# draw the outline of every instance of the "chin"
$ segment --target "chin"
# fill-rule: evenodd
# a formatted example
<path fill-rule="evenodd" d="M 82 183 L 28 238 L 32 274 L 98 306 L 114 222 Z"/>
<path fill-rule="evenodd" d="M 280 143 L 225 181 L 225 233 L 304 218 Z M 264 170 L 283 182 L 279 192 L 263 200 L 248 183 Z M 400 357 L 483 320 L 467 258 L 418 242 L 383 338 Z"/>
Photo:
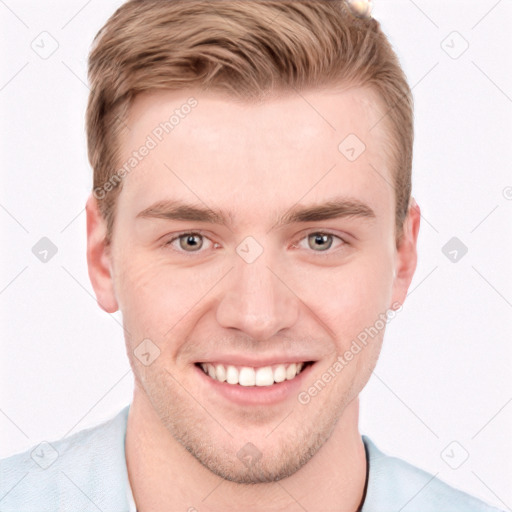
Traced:
<path fill-rule="evenodd" d="M 287 419 L 273 431 L 267 429 L 252 429 L 253 435 L 244 430 L 237 431 L 231 428 L 230 435 L 217 424 L 213 425 L 198 418 L 194 421 L 169 421 L 171 416 L 166 418 L 164 423 L 171 434 L 202 466 L 221 478 L 239 484 L 254 484 L 275 482 L 290 477 L 301 469 L 321 448 L 329 439 L 337 423 L 336 415 L 323 414 L 310 416 L 308 421 L 303 421 Z"/>
<path fill-rule="evenodd" d="M 291 476 L 301 469 L 314 455 L 323 443 L 303 448 L 298 454 L 297 450 L 284 448 L 281 444 L 281 449 L 269 456 L 270 451 L 265 449 L 262 454 L 252 443 L 248 443 L 236 453 L 226 452 L 219 453 L 218 449 L 208 450 L 198 450 L 188 447 L 187 449 L 206 469 L 223 479 L 238 484 L 248 485 L 277 482 Z"/>

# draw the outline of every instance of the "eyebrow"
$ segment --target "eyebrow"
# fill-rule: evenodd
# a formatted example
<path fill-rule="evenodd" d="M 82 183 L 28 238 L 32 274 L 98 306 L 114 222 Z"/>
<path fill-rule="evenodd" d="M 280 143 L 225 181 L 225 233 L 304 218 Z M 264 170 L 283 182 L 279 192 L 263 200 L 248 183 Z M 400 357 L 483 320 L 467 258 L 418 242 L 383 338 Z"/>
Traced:
<path fill-rule="evenodd" d="M 273 227 L 280 227 L 296 223 L 314 222 L 338 218 L 361 218 L 371 220 L 376 218 L 374 210 L 366 204 L 354 198 L 334 198 L 323 203 L 306 206 L 296 204 L 278 218 Z M 228 226 L 233 226 L 233 216 L 221 210 L 215 211 L 202 205 L 186 203 L 180 200 L 160 200 L 137 214 L 136 218 L 151 218 L 182 221 L 191 221 Z"/>

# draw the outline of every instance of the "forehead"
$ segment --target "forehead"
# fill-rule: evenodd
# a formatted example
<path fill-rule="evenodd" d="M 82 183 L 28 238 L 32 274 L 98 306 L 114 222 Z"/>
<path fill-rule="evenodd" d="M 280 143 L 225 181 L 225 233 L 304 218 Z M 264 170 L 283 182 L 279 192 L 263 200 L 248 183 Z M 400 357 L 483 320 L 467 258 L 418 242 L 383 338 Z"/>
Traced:
<path fill-rule="evenodd" d="M 132 103 L 127 120 L 129 131 L 124 139 L 127 146 L 135 146 L 142 136 L 158 131 L 160 125 L 170 121 L 173 138 L 183 134 L 181 144 L 187 135 L 202 137 L 204 142 L 218 142 L 222 136 L 229 135 L 245 142 L 244 149 L 253 148 L 255 143 L 245 135 L 250 135 L 258 141 L 282 149 L 300 149 L 304 142 L 319 143 L 318 136 L 326 137 L 335 141 L 352 129 L 365 139 L 379 137 L 387 127 L 386 122 L 380 123 L 386 110 L 380 97 L 372 88 L 340 85 L 335 87 L 301 91 L 278 91 L 260 101 L 246 101 L 218 92 L 207 93 L 195 90 L 186 91 L 151 91 L 138 94 Z M 281 132 L 278 141 L 273 137 L 276 131 Z M 378 123 L 379 129 L 373 129 Z"/>
<path fill-rule="evenodd" d="M 141 209 L 157 199 L 175 198 L 223 204 L 229 201 L 233 208 L 274 209 L 277 203 L 294 203 L 307 195 L 309 202 L 321 201 L 328 193 L 366 196 L 367 201 L 392 201 L 391 173 L 387 151 L 387 124 L 381 121 L 385 110 L 377 94 L 366 88 L 338 87 L 311 91 L 282 93 L 260 102 L 242 102 L 218 93 L 194 91 L 154 91 L 137 96 L 131 107 L 127 122 L 129 129 L 122 140 L 122 161 L 127 162 L 131 155 L 145 145 L 151 148 L 124 180 L 120 201 Z"/>

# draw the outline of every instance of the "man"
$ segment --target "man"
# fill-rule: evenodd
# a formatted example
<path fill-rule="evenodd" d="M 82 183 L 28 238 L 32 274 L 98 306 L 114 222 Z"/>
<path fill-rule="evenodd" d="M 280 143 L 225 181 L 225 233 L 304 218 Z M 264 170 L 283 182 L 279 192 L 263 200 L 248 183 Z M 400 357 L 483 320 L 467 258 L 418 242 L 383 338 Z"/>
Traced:
<path fill-rule="evenodd" d="M 94 171 L 94 189 L 87 203 L 88 266 L 99 306 L 109 313 L 122 310 L 127 352 L 135 377 L 133 402 L 110 421 L 51 444 L 36 466 L 32 450 L 2 461 L 0 510 L 207 511 L 489 511 L 494 509 L 401 460 L 383 454 L 370 439 L 358 432 L 358 398 L 377 362 L 386 324 L 401 308 L 416 267 L 420 210 L 411 195 L 413 129 L 411 92 L 390 45 L 366 6 L 339 1 L 272 1 L 133 0 L 121 6 L 98 34 L 89 59 L 90 98 L 87 113 L 88 156 Z"/>

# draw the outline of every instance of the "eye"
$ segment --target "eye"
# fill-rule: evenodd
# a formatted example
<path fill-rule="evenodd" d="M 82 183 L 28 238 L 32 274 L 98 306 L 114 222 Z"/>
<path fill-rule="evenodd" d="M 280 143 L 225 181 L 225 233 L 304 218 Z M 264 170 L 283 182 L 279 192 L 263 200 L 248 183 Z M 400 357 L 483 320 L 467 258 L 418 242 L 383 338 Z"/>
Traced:
<path fill-rule="evenodd" d="M 338 242 L 338 248 L 348 244 L 342 238 L 329 232 L 318 231 L 316 232 L 311 232 L 301 239 L 292 247 L 310 249 L 317 253 L 326 253 L 325 256 L 331 255 L 336 250 L 329 250 L 334 246 L 336 239 Z M 202 233 L 196 232 L 186 232 L 177 234 L 164 243 L 164 247 L 171 246 L 176 252 L 195 253 L 200 253 L 207 243 L 211 243 L 211 247 L 218 246 Z M 307 247 L 304 246 L 304 242 L 307 243 Z"/>
<path fill-rule="evenodd" d="M 302 239 L 299 242 L 305 241 L 307 243 L 307 247 L 315 252 L 323 253 L 324 252 L 331 254 L 336 251 L 330 251 L 334 243 L 337 239 L 339 242 L 338 246 L 342 246 L 347 244 L 343 239 L 338 236 L 331 233 L 325 232 L 312 232 L 307 235 Z M 304 246 L 295 244 L 294 247 L 304 248 Z"/>
<path fill-rule="evenodd" d="M 205 240 L 210 240 L 202 234 L 197 232 L 187 232 L 185 233 L 181 233 L 176 235 L 166 242 L 165 242 L 164 246 L 172 246 L 176 251 L 181 252 L 187 252 L 189 253 L 200 252 L 205 244 Z"/>

